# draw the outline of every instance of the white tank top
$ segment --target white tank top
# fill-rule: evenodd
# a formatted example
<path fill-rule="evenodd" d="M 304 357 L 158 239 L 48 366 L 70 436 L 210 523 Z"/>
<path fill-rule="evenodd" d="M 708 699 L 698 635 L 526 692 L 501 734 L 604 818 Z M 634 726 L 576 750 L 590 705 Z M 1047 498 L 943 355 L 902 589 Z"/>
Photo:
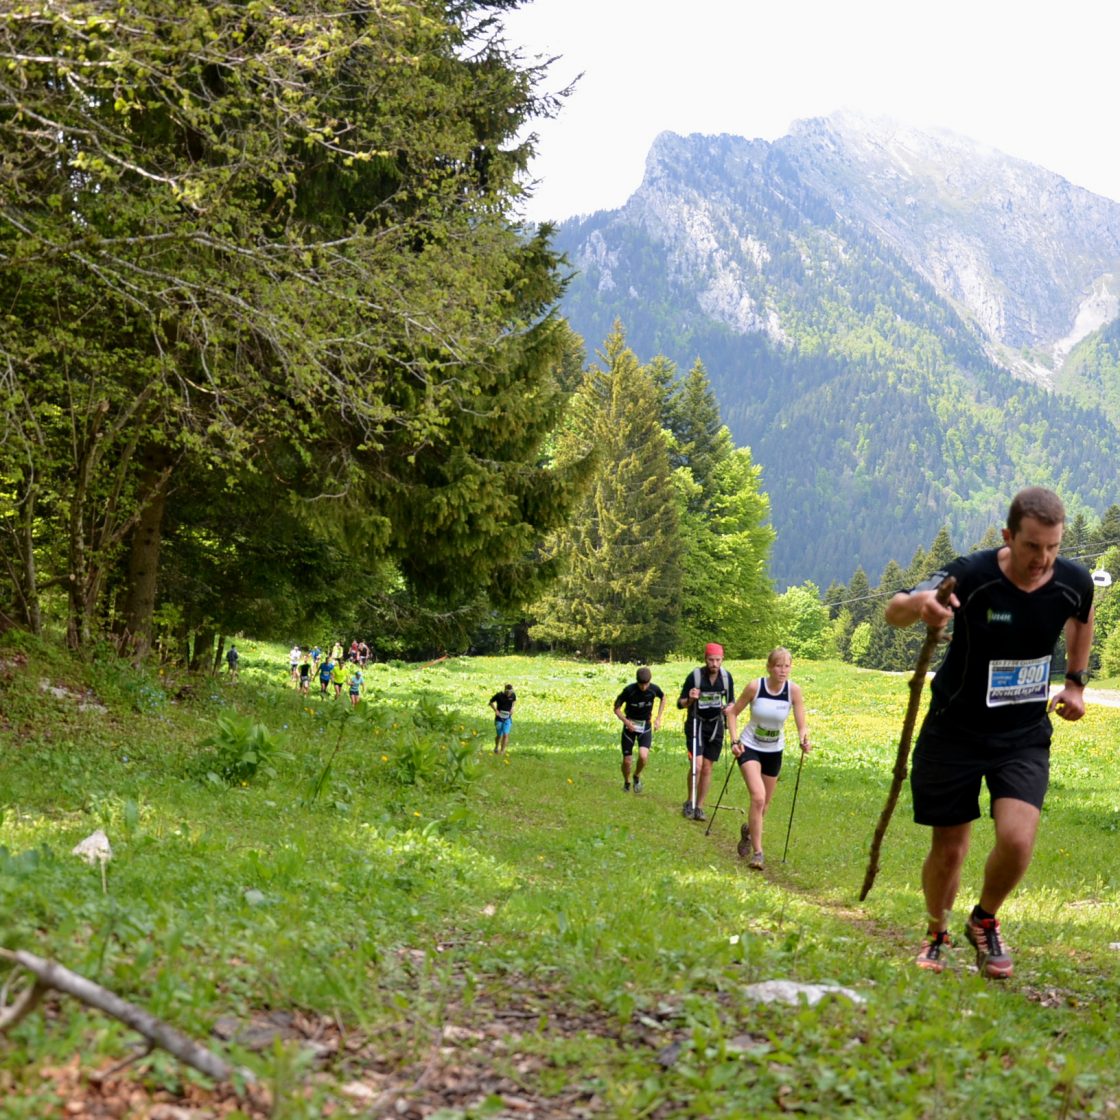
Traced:
<path fill-rule="evenodd" d="M 757 693 L 750 706 L 751 718 L 741 732 L 740 740 L 744 745 L 762 753 L 778 752 L 784 749 L 784 727 L 790 711 L 790 682 L 787 680 L 778 694 L 772 694 L 767 690 L 765 677 L 759 679 Z"/>

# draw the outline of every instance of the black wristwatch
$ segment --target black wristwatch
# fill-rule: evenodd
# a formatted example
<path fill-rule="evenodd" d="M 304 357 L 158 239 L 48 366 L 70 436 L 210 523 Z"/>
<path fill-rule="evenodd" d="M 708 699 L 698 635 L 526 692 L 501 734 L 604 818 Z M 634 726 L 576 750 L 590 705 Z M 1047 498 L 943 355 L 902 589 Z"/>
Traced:
<path fill-rule="evenodd" d="M 1065 674 L 1065 679 L 1073 682 L 1082 687 L 1086 686 L 1090 678 L 1090 673 L 1088 669 L 1077 671 L 1067 671 Z"/>

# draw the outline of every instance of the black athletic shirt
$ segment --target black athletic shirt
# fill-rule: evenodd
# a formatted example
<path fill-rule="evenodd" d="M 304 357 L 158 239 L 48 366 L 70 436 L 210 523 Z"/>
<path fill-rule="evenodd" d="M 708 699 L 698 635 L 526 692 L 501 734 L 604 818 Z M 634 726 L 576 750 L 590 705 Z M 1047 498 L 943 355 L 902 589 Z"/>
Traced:
<path fill-rule="evenodd" d="M 704 723 L 721 719 L 724 707 L 734 702 L 735 694 L 733 682 L 730 672 L 722 668 L 718 670 L 713 684 L 705 665 L 699 669 L 699 680 L 700 698 L 688 706 L 685 724 L 686 730 L 694 718 L 699 718 Z M 690 673 L 682 686 L 679 700 L 686 700 L 690 691 L 694 686 L 694 673 Z"/>
<path fill-rule="evenodd" d="M 488 703 L 492 705 L 497 704 L 497 712 L 506 712 L 511 714 L 514 705 L 516 701 L 516 695 L 515 691 L 505 692 L 504 690 L 493 695 Z"/>
<path fill-rule="evenodd" d="M 615 710 L 624 705 L 624 717 L 634 720 L 649 722 L 651 718 L 655 701 L 664 698 L 664 692 L 654 683 L 650 682 L 646 690 L 642 691 L 637 682 L 632 682 L 619 694 L 614 703 Z"/>
<path fill-rule="evenodd" d="M 961 605 L 954 612 L 951 642 L 931 685 L 932 698 L 928 718 L 934 722 L 980 733 L 995 733 L 1031 727 L 1046 718 L 1051 658 L 1058 639 L 1070 617 L 1084 623 L 1089 620 L 1093 599 L 1093 582 L 1087 569 L 1060 556 L 1055 562 L 1051 580 L 1031 593 L 1020 589 L 1003 574 L 998 563 L 998 548 L 958 557 L 915 589 L 931 589 L 947 576 L 956 577 L 955 593 Z"/>

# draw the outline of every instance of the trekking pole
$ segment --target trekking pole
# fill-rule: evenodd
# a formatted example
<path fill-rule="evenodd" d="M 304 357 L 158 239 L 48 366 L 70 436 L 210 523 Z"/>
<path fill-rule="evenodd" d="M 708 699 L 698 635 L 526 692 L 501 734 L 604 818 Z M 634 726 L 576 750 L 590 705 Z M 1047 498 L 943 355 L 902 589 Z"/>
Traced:
<path fill-rule="evenodd" d="M 691 772 L 691 806 L 693 817 L 695 814 L 697 799 L 697 757 L 699 737 L 698 728 L 698 720 L 694 718 L 693 722 Z"/>
<path fill-rule="evenodd" d="M 859 898 L 862 902 L 870 891 L 878 871 L 881 845 L 906 775 L 910 746 L 918 710 L 921 703 L 923 684 L 933 653 L 941 638 L 944 627 L 927 626 L 927 632 L 919 653 L 914 673 L 910 682 L 910 696 L 901 734 L 890 788 L 873 837 L 868 864 Z M 937 588 L 936 597 L 941 606 L 947 605 L 955 586 L 955 579 L 947 576 Z"/>
<path fill-rule="evenodd" d="M 796 777 L 795 787 L 787 829 L 787 834 L 781 863 L 785 863 L 789 845 L 792 826 L 802 768 L 806 754 L 802 750 Z"/>
<path fill-rule="evenodd" d="M 727 788 L 732 768 L 732 761 L 729 760 L 725 781 L 718 799 L 709 819 L 708 825 L 705 831 L 705 836 L 709 835 L 716 816 L 721 806 L 722 800 Z"/>

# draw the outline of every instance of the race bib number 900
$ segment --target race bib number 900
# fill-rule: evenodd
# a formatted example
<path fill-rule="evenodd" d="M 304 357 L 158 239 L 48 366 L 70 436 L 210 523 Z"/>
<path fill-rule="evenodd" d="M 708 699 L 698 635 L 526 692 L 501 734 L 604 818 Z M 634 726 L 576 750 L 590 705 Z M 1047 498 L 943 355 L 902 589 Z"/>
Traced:
<path fill-rule="evenodd" d="M 1025 661 L 1001 660 L 990 662 L 987 693 L 987 704 L 988 708 L 1031 702 L 1046 701 L 1049 694 L 1050 656 Z"/>

